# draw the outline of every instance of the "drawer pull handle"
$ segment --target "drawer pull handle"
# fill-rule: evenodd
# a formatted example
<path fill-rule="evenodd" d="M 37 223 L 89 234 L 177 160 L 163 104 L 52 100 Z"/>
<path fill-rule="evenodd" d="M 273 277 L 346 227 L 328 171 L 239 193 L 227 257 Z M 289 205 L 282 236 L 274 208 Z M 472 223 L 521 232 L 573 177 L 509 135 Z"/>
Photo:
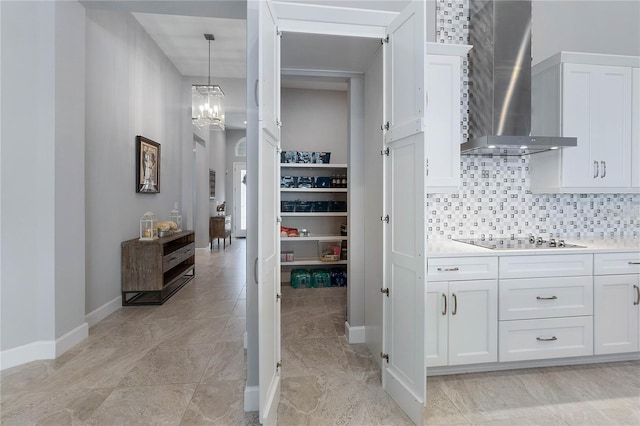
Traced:
<path fill-rule="evenodd" d="M 631 265 L 640 265 L 640 262 L 635 262 L 629 261 L 628 264 Z"/>
<path fill-rule="evenodd" d="M 636 285 L 633 286 L 636 292 L 636 299 L 633 304 L 635 305 L 639 305 L 640 303 L 640 288 Z"/>
<path fill-rule="evenodd" d="M 446 294 L 443 293 L 442 295 L 443 301 L 443 307 L 442 314 L 443 316 L 447 314 L 447 299 Z"/>
<path fill-rule="evenodd" d="M 452 315 L 456 315 L 457 313 L 457 297 L 455 293 L 453 293 L 452 296 L 453 300 L 453 304 Z"/>
<path fill-rule="evenodd" d="M 537 337 L 536 339 L 539 341 L 555 341 L 559 339 L 555 336 L 554 336 L 550 338 L 545 338 Z"/>
<path fill-rule="evenodd" d="M 438 272 L 452 272 L 459 271 L 459 268 L 457 267 L 453 267 L 455 268 L 437 268 Z"/>
<path fill-rule="evenodd" d="M 556 300 L 557 298 L 557 296 L 545 297 L 536 296 L 537 300 Z"/>

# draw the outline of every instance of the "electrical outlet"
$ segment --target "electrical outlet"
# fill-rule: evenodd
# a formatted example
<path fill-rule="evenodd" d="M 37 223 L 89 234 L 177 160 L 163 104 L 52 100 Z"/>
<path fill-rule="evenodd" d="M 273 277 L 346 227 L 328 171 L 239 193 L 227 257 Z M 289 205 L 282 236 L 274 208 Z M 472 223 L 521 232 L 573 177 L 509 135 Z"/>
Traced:
<path fill-rule="evenodd" d="M 482 170 L 481 175 L 482 178 L 488 178 L 490 177 L 490 173 L 489 170 Z"/>

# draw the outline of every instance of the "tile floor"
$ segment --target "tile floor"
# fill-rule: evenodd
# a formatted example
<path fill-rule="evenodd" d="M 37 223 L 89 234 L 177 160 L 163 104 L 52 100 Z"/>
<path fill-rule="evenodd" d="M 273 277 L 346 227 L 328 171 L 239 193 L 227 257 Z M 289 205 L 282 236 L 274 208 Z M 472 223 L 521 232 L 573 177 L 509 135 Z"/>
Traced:
<path fill-rule="evenodd" d="M 56 360 L 35 362 L 3 371 L 0 377 L 0 424 L 5 425 L 206 425 L 258 425 L 257 412 L 245 413 L 242 406 L 245 376 L 245 358 L 242 342 L 245 325 L 244 240 L 236 240 L 225 250 L 214 249 L 211 254 L 197 255 L 196 278 L 162 306 L 124 307 L 90 329 L 89 338 Z M 346 288 L 294 289 L 284 286 L 282 305 L 282 392 L 278 415 L 280 425 L 395 425 L 410 424 L 409 420 L 381 389 L 377 365 L 365 345 L 348 345 L 344 336 Z M 584 425 L 640 425 L 640 361 L 569 367 L 559 367 L 428 378 L 428 405 L 425 410 L 425 424 Z"/>

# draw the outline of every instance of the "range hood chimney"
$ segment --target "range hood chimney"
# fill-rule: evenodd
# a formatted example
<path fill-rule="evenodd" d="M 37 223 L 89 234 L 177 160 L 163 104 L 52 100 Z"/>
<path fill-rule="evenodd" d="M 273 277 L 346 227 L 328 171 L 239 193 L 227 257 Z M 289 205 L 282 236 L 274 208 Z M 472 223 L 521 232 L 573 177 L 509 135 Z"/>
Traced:
<path fill-rule="evenodd" d="M 578 145 L 576 138 L 541 136 L 531 136 L 531 0 L 470 0 L 470 43 L 475 47 L 470 51 L 469 62 L 470 73 L 469 98 L 470 140 L 460 146 L 462 154 L 486 154 L 508 156 L 518 156 Z"/>

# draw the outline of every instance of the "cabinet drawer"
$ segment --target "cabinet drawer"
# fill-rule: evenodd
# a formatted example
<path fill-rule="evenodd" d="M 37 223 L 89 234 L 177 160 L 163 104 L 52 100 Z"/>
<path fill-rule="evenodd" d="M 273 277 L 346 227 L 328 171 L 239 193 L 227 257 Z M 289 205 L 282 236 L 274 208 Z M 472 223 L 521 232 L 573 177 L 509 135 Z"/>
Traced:
<path fill-rule="evenodd" d="M 455 257 L 453 258 L 434 258 L 428 259 L 428 265 L 427 276 L 428 280 L 443 281 L 471 280 L 488 279 L 493 279 L 497 278 L 498 272 L 498 257 Z"/>
<path fill-rule="evenodd" d="M 499 273 L 501 279 L 506 278 L 523 278 L 554 277 L 592 275 L 593 267 L 593 255 L 589 254 L 561 254 L 559 255 L 530 255 L 504 256 L 500 257 Z"/>
<path fill-rule="evenodd" d="M 576 317 L 511 321 L 499 321 L 499 358 L 500 362 L 583 356 L 593 355 L 593 316 Z"/>
<path fill-rule="evenodd" d="M 500 280 L 499 287 L 499 320 L 510 320 L 544 318 L 592 315 L 593 311 L 593 280 L 591 276 L 581 276 L 577 277 L 512 279 Z"/>
<path fill-rule="evenodd" d="M 163 272 L 167 271 L 195 254 L 195 243 L 191 243 L 163 257 Z"/>
<path fill-rule="evenodd" d="M 628 274 L 640 274 L 640 252 L 629 252 L 627 253 L 617 253 L 595 254 L 594 257 L 594 275 L 605 275 Z"/>

